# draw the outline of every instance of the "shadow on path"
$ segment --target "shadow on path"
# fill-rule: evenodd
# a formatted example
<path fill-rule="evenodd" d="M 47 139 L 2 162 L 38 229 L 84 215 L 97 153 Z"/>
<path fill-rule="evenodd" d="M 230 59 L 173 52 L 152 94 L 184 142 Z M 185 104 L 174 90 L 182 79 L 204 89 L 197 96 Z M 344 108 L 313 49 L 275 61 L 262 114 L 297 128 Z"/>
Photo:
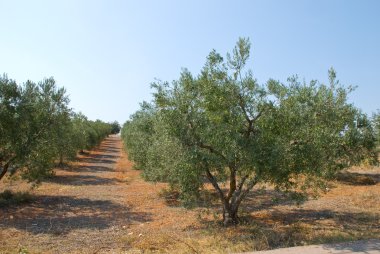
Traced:
<path fill-rule="evenodd" d="M 71 230 L 80 229 L 95 229 L 99 230 L 109 228 L 116 225 L 127 225 L 131 223 L 142 223 L 150 221 L 151 215 L 147 213 L 141 213 L 131 212 L 129 208 L 107 200 L 92 200 L 85 198 L 76 198 L 68 196 L 36 196 L 35 201 L 25 206 L 9 207 L 3 210 L 0 216 L 0 228 L 15 228 L 19 230 L 23 230 L 33 234 L 52 234 L 56 235 L 69 233 Z M 13 216 L 12 218 L 3 216 L 5 213 Z"/>
<path fill-rule="evenodd" d="M 151 214 L 142 212 L 132 212 L 130 207 L 125 202 L 122 189 L 124 182 L 118 178 L 114 171 L 115 164 L 120 156 L 120 139 L 111 136 L 104 141 L 96 150 L 78 158 L 78 163 L 86 165 L 70 166 L 57 170 L 57 174 L 51 178 L 46 180 L 42 184 L 45 190 L 40 194 L 35 195 L 30 203 L 22 205 L 12 205 L 5 207 L 0 207 L 0 231 L 11 228 L 13 228 L 31 233 L 35 235 L 40 234 L 50 234 L 57 235 L 66 234 L 73 230 L 80 229 L 101 230 L 116 227 L 128 226 L 133 223 L 143 223 L 151 220 Z"/>
<path fill-rule="evenodd" d="M 64 185 L 82 186 L 87 185 L 110 185 L 118 183 L 122 183 L 124 182 L 116 178 L 106 178 L 93 175 L 57 175 L 49 179 L 45 180 L 45 182 L 54 183 Z M 91 172 L 96 171 L 103 171 L 104 173 L 104 168 L 100 168 L 96 167 Z M 90 170 L 86 171 L 90 172 Z"/>

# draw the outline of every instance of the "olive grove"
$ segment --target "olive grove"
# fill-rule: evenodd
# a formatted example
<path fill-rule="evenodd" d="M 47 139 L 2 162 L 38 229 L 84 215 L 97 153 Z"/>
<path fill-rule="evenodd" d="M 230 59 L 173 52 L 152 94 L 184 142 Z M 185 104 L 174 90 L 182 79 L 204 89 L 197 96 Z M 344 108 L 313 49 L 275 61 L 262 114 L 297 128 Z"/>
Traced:
<path fill-rule="evenodd" d="M 111 132 L 111 124 L 100 121 L 89 121 L 84 115 L 74 113 L 69 107 L 69 99 L 64 88 L 58 88 L 53 78 L 49 78 L 37 83 L 29 81 L 22 85 L 4 75 L 0 79 L 0 181 L 8 172 L 12 174 L 19 172 L 22 177 L 30 181 L 37 181 L 45 176 L 49 175 L 57 162 L 62 164 L 64 160 L 73 158 L 79 150 L 89 149 L 95 146 Z"/>
<path fill-rule="evenodd" d="M 232 52 L 224 58 L 214 50 L 208 55 L 206 63 L 198 76 L 194 76 L 186 69 L 182 71 L 179 79 L 171 83 L 158 81 L 152 84 L 154 91 L 154 100 L 150 103 L 143 103 L 140 109 L 123 125 L 122 134 L 129 156 L 135 163 L 135 167 L 143 170 L 144 177 L 153 181 L 167 181 L 180 187 L 183 199 L 197 199 L 197 193 L 207 179 L 218 194 L 223 211 L 224 225 L 237 224 L 239 206 L 258 183 L 269 183 L 281 190 L 305 191 L 311 188 L 321 188 L 325 179 L 332 177 L 338 171 L 365 159 L 376 160 L 374 131 L 366 115 L 347 101 L 347 95 L 354 89 L 340 85 L 333 69 L 328 70 L 329 84 L 323 84 L 314 80 L 309 83 L 299 81 L 297 77 L 291 77 L 286 84 L 271 79 L 264 85 L 259 85 L 250 70 L 244 71 L 250 54 L 250 43 L 248 39 L 240 38 Z"/>

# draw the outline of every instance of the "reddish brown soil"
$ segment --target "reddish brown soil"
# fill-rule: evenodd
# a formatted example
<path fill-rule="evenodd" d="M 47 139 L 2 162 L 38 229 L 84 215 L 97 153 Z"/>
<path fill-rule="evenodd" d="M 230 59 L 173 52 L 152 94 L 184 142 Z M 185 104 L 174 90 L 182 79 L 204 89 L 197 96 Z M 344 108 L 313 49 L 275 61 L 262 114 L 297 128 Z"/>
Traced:
<path fill-rule="evenodd" d="M 187 253 L 219 253 L 248 251 L 317 243 L 373 238 L 380 238 L 380 167 L 355 168 L 348 172 L 349 177 L 339 182 L 332 182 L 330 191 L 317 200 L 311 200 L 299 206 L 283 198 L 270 187 L 263 193 L 254 192 L 242 206 L 241 215 L 244 223 L 238 227 L 224 228 L 219 225 L 220 215 L 219 205 L 215 199 L 211 206 L 188 209 L 177 206 L 178 202 L 163 195 L 166 184 L 147 183 L 140 176 L 140 172 L 132 169 L 132 164 L 121 148 L 121 139 L 117 136 L 110 136 L 99 147 L 88 154 L 79 156 L 76 162 L 65 168 L 56 170 L 56 175 L 30 192 L 34 197 L 30 203 L 0 207 L 0 253 L 15 253 L 21 251 L 32 253 L 137 253 L 156 252 Z M 24 181 L 1 181 L 0 192 L 9 188 L 15 191 L 26 190 L 30 187 Z M 375 181 L 373 185 L 365 185 L 354 179 L 369 177 Z M 209 198 L 213 199 L 214 195 L 207 194 Z M 279 201 L 274 201 L 275 196 Z"/>
<path fill-rule="evenodd" d="M 100 147 L 86 155 L 79 156 L 77 161 L 70 166 L 56 171 L 56 175 L 33 191 L 34 198 L 32 202 L 27 204 L 0 208 L 0 253 L 14 253 L 20 248 L 24 248 L 33 253 L 37 252 L 46 253 L 91 253 L 104 252 L 111 250 L 116 253 L 125 251 L 131 248 L 128 238 L 143 238 L 149 231 L 162 228 L 169 233 L 174 230 L 182 230 L 197 220 L 195 216 L 188 216 L 183 219 L 181 211 L 185 212 L 184 208 L 170 208 L 162 210 L 161 208 L 166 206 L 165 200 L 159 197 L 158 192 L 162 189 L 163 184 L 148 184 L 139 177 L 139 172 L 131 169 L 132 165 L 121 151 L 121 142 L 119 136 L 112 136 L 104 141 Z M 28 187 L 25 183 L 17 181 L 1 187 L 0 191 L 6 188 L 18 191 Z"/>

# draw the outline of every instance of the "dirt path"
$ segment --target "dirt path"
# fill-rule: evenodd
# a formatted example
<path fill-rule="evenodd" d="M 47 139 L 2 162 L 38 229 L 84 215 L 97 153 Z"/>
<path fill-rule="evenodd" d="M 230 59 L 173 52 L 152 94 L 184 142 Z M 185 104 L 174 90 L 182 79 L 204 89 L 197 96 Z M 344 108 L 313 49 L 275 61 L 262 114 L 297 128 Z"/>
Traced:
<path fill-rule="evenodd" d="M 140 253 L 140 249 L 148 249 L 154 251 L 156 245 L 160 243 L 160 247 L 165 249 L 166 244 L 173 245 L 181 245 L 183 249 L 192 248 L 182 241 L 183 231 L 189 227 L 197 224 L 196 213 L 180 207 L 169 207 L 165 199 L 158 195 L 166 184 L 154 184 L 145 182 L 140 176 L 140 172 L 132 169 L 132 163 L 126 158 L 126 154 L 121 151 L 122 144 L 119 136 L 112 136 L 103 141 L 99 147 L 88 154 L 79 156 L 72 166 L 56 170 L 56 175 L 48 181 L 44 181 L 38 188 L 32 191 L 34 198 L 31 203 L 0 208 L 0 253 L 15 253 L 21 250 L 26 250 L 30 253 Z M 15 191 L 28 190 L 28 185 L 22 181 L 17 181 L 13 183 L 8 182 L 6 188 Z M 182 218 L 185 211 L 189 216 Z M 4 190 L 3 185 L 0 192 Z"/>
<path fill-rule="evenodd" d="M 140 171 L 132 170 L 132 164 L 123 151 L 120 136 L 110 136 L 98 148 L 85 155 L 81 155 L 70 167 L 56 170 L 56 175 L 32 191 L 34 199 L 28 204 L 0 207 L 0 253 L 165 253 L 234 253 L 253 250 L 261 250 L 320 242 L 334 242 L 357 239 L 379 238 L 380 222 L 379 206 L 380 202 L 380 183 L 368 186 L 349 183 L 336 183 L 336 188 L 317 200 L 311 200 L 298 208 L 285 200 L 281 203 L 275 203 L 271 201 L 277 194 L 270 189 L 260 194 L 253 194 L 245 204 L 245 215 L 248 223 L 235 227 L 225 228 L 220 226 L 220 206 L 217 202 L 211 208 L 199 206 L 193 209 L 186 209 L 178 205 L 178 201 L 173 193 L 165 192 L 166 184 L 160 183 L 155 184 L 144 181 L 140 175 Z M 28 185 L 23 181 L 8 182 L 1 182 L 0 193 L 6 188 L 15 191 L 28 190 Z M 380 168 L 368 172 L 376 177 L 380 176 Z M 333 253 L 350 253 L 350 248 L 344 252 L 330 252 Z M 213 196 L 205 192 L 212 201 Z"/>
<path fill-rule="evenodd" d="M 365 240 L 353 242 L 349 242 L 337 244 L 328 244 L 318 245 L 304 246 L 289 248 L 283 248 L 275 250 L 244 253 L 247 254 L 306 254 L 304 253 L 311 254 L 348 254 L 352 253 L 359 254 L 380 254 L 380 240 L 376 239 L 372 239 L 370 240 Z"/>
<path fill-rule="evenodd" d="M 113 136 L 106 139 L 99 148 L 86 155 L 79 157 L 75 166 L 57 171 L 56 176 L 49 181 L 43 183 L 34 193 L 37 197 L 32 203 L 21 206 L 8 207 L 0 212 L 0 253 L 7 252 L 15 253 L 18 248 L 24 248 L 33 252 L 69 253 L 67 252 L 94 253 L 106 249 L 122 250 L 124 246 L 118 240 L 120 236 L 125 234 L 130 225 L 143 223 L 148 220 L 150 215 L 146 213 L 137 213 L 132 211 L 126 200 L 127 186 L 124 177 L 125 172 L 114 169 L 117 161 L 121 155 L 121 142 L 119 137 Z"/>

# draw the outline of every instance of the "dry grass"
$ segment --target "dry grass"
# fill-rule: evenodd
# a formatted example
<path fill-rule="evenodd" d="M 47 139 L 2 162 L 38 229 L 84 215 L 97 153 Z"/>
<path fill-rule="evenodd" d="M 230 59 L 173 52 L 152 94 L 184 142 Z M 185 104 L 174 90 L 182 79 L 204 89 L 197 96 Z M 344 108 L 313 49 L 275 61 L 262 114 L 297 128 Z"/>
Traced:
<path fill-rule="evenodd" d="M 180 206 L 177 193 L 169 191 L 165 183 L 147 183 L 140 177 L 140 172 L 132 169 L 132 164 L 125 153 L 120 152 L 120 141 L 116 139 L 105 143 L 98 149 L 82 156 L 68 168 L 57 170 L 55 178 L 43 183 L 40 187 L 31 191 L 34 196 L 32 203 L 0 207 L 0 253 L 13 253 L 17 252 L 32 253 L 197 253 L 224 253 L 271 249 L 281 247 L 372 238 L 380 238 L 380 168 L 376 167 L 353 168 L 346 172 L 337 181 L 331 182 L 332 189 L 317 200 L 310 200 L 298 206 L 270 188 L 262 192 L 253 192 L 243 204 L 240 212 L 242 223 L 236 227 L 224 228 L 220 223 L 220 208 L 213 192 L 206 188 L 203 194 L 205 200 L 212 201 L 208 206 L 206 202 L 192 209 L 186 209 Z M 4 191 L 4 186 L 15 191 L 23 191 L 29 188 L 26 184 L 16 180 L 5 184 L 0 190 Z"/>
<path fill-rule="evenodd" d="M 220 224 L 220 211 L 216 203 L 207 208 L 197 208 L 189 210 L 180 210 L 176 192 L 169 192 L 163 183 L 156 185 L 142 182 L 136 171 L 134 173 L 135 181 L 139 182 L 141 189 L 136 189 L 141 192 L 147 192 L 147 186 L 155 186 L 154 192 L 157 197 L 165 200 L 165 206 L 160 201 L 160 206 L 154 207 L 155 213 L 162 214 L 168 213 L 181 214 L 178 224 L 182 225 L 181 230 L 171 228 L 169 225 L 154 227 L 156 223 L 163 224 L 169 219 L 158 218 L 147 224 L 141 236 L 137 234 L 126 236 L 125 240 L 130 248 L 135 251 L 139 250 L 145 253 L 157 252 L 188 253 L 224 253 L 272 249 L 274 248 L 355 240 L 373 238 L 380 238 L 380 185 L 379 180 L 380 168 L 355 168 L 344 173 L 344 177 L 330 183 L 332 189 L 318 199 L 308 201 L 298 206 L 286 199 L 269 187 L 263 192 L 251 195 L 242 208 L 241 214 L 242 224 L 237 227 L 225 228 Z M 213 196 L 209 194 L 209 200 L 217 201 Z"/>

